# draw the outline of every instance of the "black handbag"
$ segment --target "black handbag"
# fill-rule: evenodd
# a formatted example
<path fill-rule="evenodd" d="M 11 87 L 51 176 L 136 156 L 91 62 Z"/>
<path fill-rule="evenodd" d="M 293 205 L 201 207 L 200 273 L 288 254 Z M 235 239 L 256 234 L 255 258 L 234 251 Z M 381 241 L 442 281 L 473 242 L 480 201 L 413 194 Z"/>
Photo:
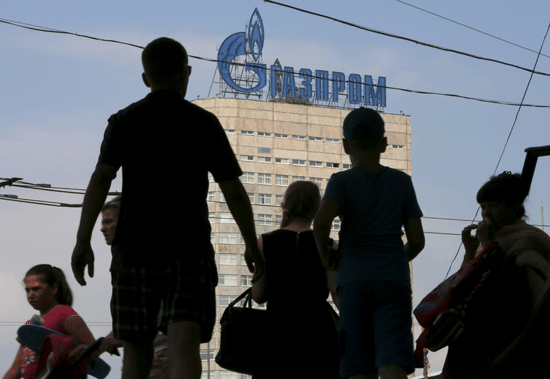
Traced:
<path fill-rule="evenodd" d="M 220 347 L 214 361 L 221 367 L 228 370 L 249 375 L 256 374 L 266 369 L 265 364 L 266 347 L 268 343 L 266 340 L 266 332 L 268 323 L 266 310 L 254 309 L 251 304 L 251 287 L 240 295 L 232 302 L 228 306 L 225 310 L 220 321 L 221 327 Z M 241 307 L 235 305 L 244 298 L 246 296 L 245 304 Z"/>

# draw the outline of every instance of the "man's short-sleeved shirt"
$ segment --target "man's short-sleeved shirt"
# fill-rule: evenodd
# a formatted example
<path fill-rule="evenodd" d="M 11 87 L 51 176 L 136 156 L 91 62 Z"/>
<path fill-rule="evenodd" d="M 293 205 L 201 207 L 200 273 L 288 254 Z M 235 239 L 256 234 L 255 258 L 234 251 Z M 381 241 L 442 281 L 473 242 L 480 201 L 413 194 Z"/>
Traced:
<path fill-rule="evenodd" d="M 374 173 L 360 167 L 353 167 L 352 169 L 332 174 L 323 198 L 336 200 L 340 207 L 341 229 L 339 233 L 339 249 L 342 255 L 338 269 L 338 284 L 356 280 L 381 280 L 398 281 L 404 284 L 410 283 L 408 261 L 405 255 L 402 238 L 404 221 L 409 218 L 421 217 L 422 213 L 417 201 L 410 175 L 395 169 L 385 167 Z"/>
<path fill-rule="evenodd" d="M 208 219 L 208 211 L 206 200 L 208 189 L 208 172 L 212 173 L 216 182 L 234 179 L 243 174 L 222 126 L 213 114 L 183 99 L 179 93 L 167 90 L 152 92 L 143 99 L 111 116 L 105 133 L 98 164 L 107 164 L 122 169 L 122 198 L 117 228 L 112 246 L 113 258 L 111 269 L 148 267 L 152 268 L 169 261 L 171 257 L 181 256 L 192 251 L 211 248 L 210 239 L 211 228 Z"/>

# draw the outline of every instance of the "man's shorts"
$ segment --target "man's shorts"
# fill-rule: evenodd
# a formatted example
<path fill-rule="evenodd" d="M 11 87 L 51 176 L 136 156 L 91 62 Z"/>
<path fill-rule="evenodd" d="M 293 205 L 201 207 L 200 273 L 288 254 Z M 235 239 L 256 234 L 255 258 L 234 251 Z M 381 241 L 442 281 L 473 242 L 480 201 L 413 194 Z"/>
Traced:
<path fill-rule="evenodd" d="M 215 260 L 205 259 L 177 259 L 168 264 L 165 269 L 152 270 L 144 269 L 128 269 L 117 271 L 112 271 L 112 286 L 111 311 L 113 322 L 114 337 L 123 341 L 134 343 L 152 342 L 159 329 L 166 334 L 168 324 L 184 321 L 195 321 L 201 326 L 201 344 L 211 340 L 216 316 L 215 289 L 218 279 Z M 159 325 L 158 317 L 162 301 L 162 318 Z"/>
<path fill-rule="evenodd" d="M 375 373 L 379 367 L 391 365 L 401 366 L 408 374 L 414 372 L 414 356 L 412 330 L 412 303 L 411 290 L 405 286 L 399 283 L 384 281 L 354 281 L 338 287 L 338 293 L 340 309 L 339 326 L 340 360 L 340 375 L 366 375 Z"/>

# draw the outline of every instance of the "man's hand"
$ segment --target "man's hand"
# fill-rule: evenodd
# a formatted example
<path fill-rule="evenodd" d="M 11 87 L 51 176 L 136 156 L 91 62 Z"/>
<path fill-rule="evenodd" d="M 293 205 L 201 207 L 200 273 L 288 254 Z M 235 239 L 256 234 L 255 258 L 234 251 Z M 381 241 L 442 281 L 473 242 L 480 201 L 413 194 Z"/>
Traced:
<path fill-rule="evenodd" d="M 77 244 L 74 249 L 72 254 L 71 263 L 73 273 L 77 282 L 82 286 L 87 285 L 84 277 L 84 272 L 87 265 L 88 267 L 88 275 L 92 278 L 94 274 L 94 263 L 95 257 L 90 243 L 85 244 Z"/>

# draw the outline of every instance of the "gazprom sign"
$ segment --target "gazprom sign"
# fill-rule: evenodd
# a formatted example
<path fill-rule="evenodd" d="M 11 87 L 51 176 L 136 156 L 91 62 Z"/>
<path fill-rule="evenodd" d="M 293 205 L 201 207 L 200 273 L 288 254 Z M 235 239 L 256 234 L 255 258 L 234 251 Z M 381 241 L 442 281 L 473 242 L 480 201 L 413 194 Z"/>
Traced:
<path fill-rule="evenodd" d="M 337 71 L 331 72 L 324 70 L 313 70 L 306 68 L 302 68 L 296 72 L 293 67 L 287 66 L 271 65 L 269 77 L 268 77 L 266 64 L 258 63 L 263 48 L 265 36 L 264 26 L 259 12 L 256 7 L 251 17 L 247 31 L 232 34 L 223 41 L 218 52 L 218 67 L 221 77 L 227 84 L 238 92 L 249 93 L 259 91 L 265 87 L 269 79 L 271 96 L 298 97 L 303 99 L 333 102 L 338 102 L 340 95 L 347 95 L 349 103 L 382 107 L 386 107 L 386 77 L 378 77 L 377 84 L 373 82 L 372 76 L 352 73 L 347 76 L 343 73 Z M 231 76 L 230 67 L 233 60 L 237 57 L 247 54 L 247 49 L 254 62 L 245 62 L 245 70 L 254 72 L 258 79 L 254 86 L 249 88 L 244 88 L 238 85 Z M 282 77 L 279 87 L 282 93 L 278 93 L 277 81 Z"/>

